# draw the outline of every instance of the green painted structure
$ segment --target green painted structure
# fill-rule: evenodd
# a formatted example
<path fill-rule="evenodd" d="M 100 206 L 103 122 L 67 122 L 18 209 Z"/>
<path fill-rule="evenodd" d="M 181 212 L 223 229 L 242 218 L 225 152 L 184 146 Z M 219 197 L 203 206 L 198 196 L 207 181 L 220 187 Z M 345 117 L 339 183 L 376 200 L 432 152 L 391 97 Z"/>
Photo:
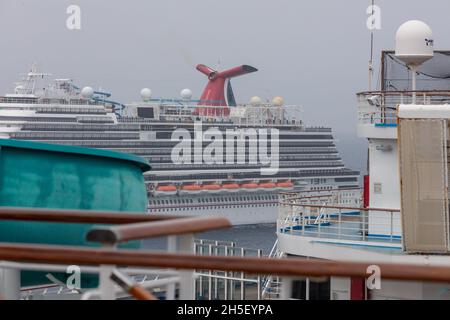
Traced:
<path fill-rule="evenodd" d="M 103 150 L 5 139 L 0 139 L 0 206 L 64 209 L 103 210 L 145 213 L 148 202 L 143 173 L 151 169 L 149 164 L 142 158 L 133 155 Z M 0 221 L 0 242 L 13 242 L 68 245 L 94 245 L 85 241 L 85 234 L 93 226 L 89 224 L 78 224 L 12 221 Z M 31 285 L 48 281 L 43 273 L 31 272 L 22 272 L 22 285 Z M 83 286 L 93 286 L 98 281 L 96 277 L 82 275 Z M 140 242 L 129 242 L 125 247 L 137 248 Z M 63 281 L 67 275 L 60 274 L 55 277 Z"/>

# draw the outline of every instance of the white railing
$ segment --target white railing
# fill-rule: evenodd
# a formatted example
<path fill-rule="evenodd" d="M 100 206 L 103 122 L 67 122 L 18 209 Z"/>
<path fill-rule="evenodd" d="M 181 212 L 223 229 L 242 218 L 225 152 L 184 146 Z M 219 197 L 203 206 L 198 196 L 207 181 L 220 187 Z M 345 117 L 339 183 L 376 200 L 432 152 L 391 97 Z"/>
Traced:
<path fill-rule="evenodd" d="M 271 274 L 264 277 L 262 281 L 262 290 L 261 295 L 262 299 L 270 299 L 274 295 L 277 299 L 280 294 L 281 282 L 280 277 L 275 275 Z M 275 259 L 280 259 L 285 256 L 284 252 L 280 251 L 278 247 L 278 239 L 276 239 L 268 257 Z"/>
<path fill-rule="evenodd" d="M 362 92 L 357 94 L 358 106 L 358 120 L 360 124 L 372 124 L 380 126 L 394 126 L 397 122 L 397 106 L 400 104 L 409 104 L 413 102 L 413 94 L 416 93 L 416 99 L 415 103 L 425 105 L 450 103 L 450 91 L 376 91 L 369 92 Z"/>
<path fill-rule="evenodd" d="M 253 276 L 240 272 L 228 272 L 217 270 L 195 270 L 196 280 L 195 290 L 197 299 L 215 300 L 219 299 L 224 300 L 255 300 L 259 300 L 262 298 L 261 293 L 261 285 L 262 281 L 260 275 Z M 230 241 L 220 241 L 200 239 L 195 241 L 195 254 L 202 255 L 231 257 L 262 257 L 262 250 L 240 247 L 236 247 L 235 243 Z"/>
<path fill-rule="evenodd" d="M 277 224 L 278 232 L 301 236 L 342 240 L 372 242 L 395 243 L 401 243 L 400 230 L 401 221 L 398 209 L 366 208 L 361 208 L 361 189 L 351 189 L 349 190 L 334 190 L 311 194 L 297 193 L 284 194 L 281 199 L 281 205 Z"/>

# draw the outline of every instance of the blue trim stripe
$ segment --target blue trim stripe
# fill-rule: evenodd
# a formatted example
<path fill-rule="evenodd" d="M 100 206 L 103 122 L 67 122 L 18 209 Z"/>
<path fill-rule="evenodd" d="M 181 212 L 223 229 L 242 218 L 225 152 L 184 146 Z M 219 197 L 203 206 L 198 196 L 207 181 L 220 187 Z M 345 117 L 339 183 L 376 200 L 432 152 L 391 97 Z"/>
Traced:
<path fill-rule="evenodd" d="M 397 127 L 397 124 L 395 123 L 377 123 L 376 122 L 375 127 Z"/>
<path fill-rule="evenodd" d="M 367 234 L 368 238 L 377 238 L 390 239 L 391 237 L 391 235 L 381 234 Z M 400 240 L 402 236 L 394 235 L 393 234 L 392 239 L 396 239 Z"/>
<path fill-rule="evenodd" d="M 367 247 L 380 249 L 395 250 L 402 250 L 402 248 L 401 246 L 397 247 L 386 246 L 380 245 L 362 244 L 352 243 L 346 243 L 331 241 L 330 242 L 326 241 L 316 241 L 314 240 L 310 242 L 312 243 L 329 244 L 344 246 L 355 247 Z"/>

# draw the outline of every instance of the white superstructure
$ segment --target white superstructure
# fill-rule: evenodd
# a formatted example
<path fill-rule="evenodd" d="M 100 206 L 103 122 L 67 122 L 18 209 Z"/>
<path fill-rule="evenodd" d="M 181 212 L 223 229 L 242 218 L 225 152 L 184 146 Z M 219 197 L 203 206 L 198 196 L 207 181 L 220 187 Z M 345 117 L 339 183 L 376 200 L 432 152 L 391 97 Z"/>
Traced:
<path fill-rule="evenodd" d="M 376 269 L 376 263 L 405 263 L 442 266 L 450 266 L 449 246 L 450 240 L 448 214 L 448 155 L 450 108 L 450 91 L 424 90 L 401 90 L 389 88 L 390 84 L 386 84 L 381 91 L 362 92 L 357 94 L 358 102 L 358 136 L 368 139 L 368 174 L 365 178 L 363 208 L 358 205 L 344 205 L 337 200 L 343 191 L 329 197 L 321 204 L 317 194 L 313 203 L 305 200 L 301 203 L 291 194 L 283 200 L 284 207 L 280 211 L 277 228 L 278 232 L 278 250 L 284 254 L 337 261 L 374 262 L 373 268 L 368 271 L 368 275 L 384 271 Z M 299 294 L 294 298 L 313 299 L 450 299 L 450 286 L 442 283 L 408 282 L 383 280 L 379 283 L 368 279 L 332 278 L 318 282 L 312 279 L 297 282 Z M 397 34 L 399 59 L 407 64 L 409 68 L 404 65 L 405 70 L 415 73 L 421 70 L 419 65 L 433 56 L 431 30 L 421 22 L 413 21 L 402 26 Z M 315 219 L 310 218 L 311 209 L 321 214 L 314 214 Z M 415 74 L 413 78 L 412 88 L 416 88 Z M 387 59 L 385 51 L 382 59 Z"/>

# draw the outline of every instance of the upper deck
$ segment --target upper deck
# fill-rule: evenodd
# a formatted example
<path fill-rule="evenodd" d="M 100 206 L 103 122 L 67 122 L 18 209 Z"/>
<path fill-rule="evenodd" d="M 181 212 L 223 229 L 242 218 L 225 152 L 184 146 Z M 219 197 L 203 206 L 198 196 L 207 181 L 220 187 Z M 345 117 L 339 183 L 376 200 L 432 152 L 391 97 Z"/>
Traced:
<path fill-rule="evenodd" d="M 357 101 L 358 123 L 357 122 L 358 136 L 366 138 L 397 139 L 397 109 L 400 104 L 411 104 L 415 95 L 416 103 L 426 105 L 448 104 L 450 101 L 450 91 L 436 90 L 430 91 L 369 91 L 357 93 Z"/>

